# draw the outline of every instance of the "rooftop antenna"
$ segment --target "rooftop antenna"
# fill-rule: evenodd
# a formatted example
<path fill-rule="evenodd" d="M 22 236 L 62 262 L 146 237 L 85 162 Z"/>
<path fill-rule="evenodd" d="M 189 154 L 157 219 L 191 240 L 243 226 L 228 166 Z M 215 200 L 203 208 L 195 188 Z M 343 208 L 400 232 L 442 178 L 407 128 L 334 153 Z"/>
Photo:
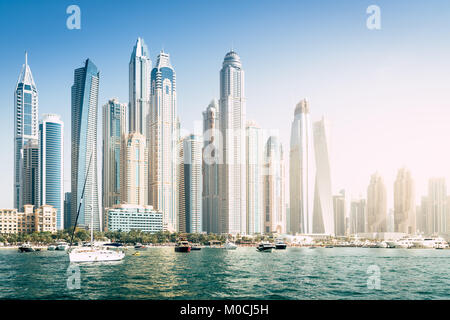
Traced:
<path fill-rule="evenodd" d="M 27 51 L 25 51 L 25 66 L 27 66 Z"/>

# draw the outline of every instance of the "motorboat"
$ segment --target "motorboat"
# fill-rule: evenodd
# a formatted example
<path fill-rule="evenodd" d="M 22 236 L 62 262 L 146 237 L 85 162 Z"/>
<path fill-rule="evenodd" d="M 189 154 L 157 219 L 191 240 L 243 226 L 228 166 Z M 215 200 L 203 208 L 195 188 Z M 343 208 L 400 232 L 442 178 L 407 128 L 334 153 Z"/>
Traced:
<path fill-rule="evenodd" d="M 20 252 L 34 252 L 35 250 L 36 249 L 32 248 L 30 244 L 25 244 L 21 245 L 18 249 Z"/>
<path fill-rule="evenodd" d="M 275 249 L 278 250 L 283 250 L 287 248 L 287 244 L 283 241 L 281 240 L 277 240 L 275 244 Z"/>
<path fill-rule="evenodd" d="M 47 248 L 48 251 L 52 251 L 56 250 L 56 246 L 54 245 L 49 245 Z"/>
<path fill-rule="evenodd" d="M 69 246 L 67 242 L 59 242 L 56 247 L 55 250 L 63 251 L 68 250 Z"/>
<path fill-rule="evenodd" d="M 274 245 L 268 242 L 261 242 L 257 247 L 257 251 L 262 252 L 271 252 L 273 248 L 274 250 Z"/>
<path fill-rule="evenodd" d="M 228 250 L 235 250 L 237 249 L 237 245 L 234 243 L 227 240 L 224 246 L 225 249 Z"/>
<path fill-rule="evenodd" d="M 178 241 L 175 247 L 175 252 L 190 252 L 191 250 L 191 246 L 188 241 L 183 239 Z"/>

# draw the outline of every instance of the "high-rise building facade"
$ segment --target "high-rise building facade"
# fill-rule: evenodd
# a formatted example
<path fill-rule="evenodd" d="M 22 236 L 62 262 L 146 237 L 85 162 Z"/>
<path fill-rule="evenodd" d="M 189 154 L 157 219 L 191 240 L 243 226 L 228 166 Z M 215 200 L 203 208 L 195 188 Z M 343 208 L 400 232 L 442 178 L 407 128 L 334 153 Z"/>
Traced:
<path fill-rule="evenodd" d="M 22 173 L 23 175 L 21 180 L 22 182 L 22 190 L 21 192 L 23 205 L 32 205 L 36 207 L 39 205 L 39 149 L 38 140 L 30 139 L 23 145 L 22 154 Z"/>
<path fill-rule="evenodd" d="M 203 139 L 204 143 L 202 152 L 203 156 L 202 172 L 203 182 L 202 210 L 203 212 L 203 231 L 210 233 L 219 233 L 219 226 L 221 223 L 219 220 L 219 208 L 220 204 L 219 185 L 219 179 L 220 147 L 219 114 L 219 108 L 217 100 L 214 98 L 203 113 Z"/>
<path fill-rule="evenodd" d="M 316 170 L 313 222 L 313 233 L 321 234 L 323 233 L 333 235 L 336 229 L 334 225 L 333 203 L 331 177 L 330 160 L 330 147 L 329 124 L 323 117 L 320 121 L 314 123 L 313 127 Z"/>
<path fill-rule="evenodd" d="M 387 232 L 387 199 L 386 188 L 383 179 L 378 173 L 374 173 L 371 177 L 370 183 L 367 190 L 367 224 L 369 233 L 374 233 Z"/>
<path fill-rule="evenodd" d="M 285 169 L 283 148 L 277 136 L 270 136 L 267 141 L 265 147 L 265 161 L 264 184 L 264 233 L 286 233 L 286 218 L 285 195 Z"/>
<path fill-rule="evenodd" d="M 334 229 L 335 227 L 334 234 L 336 236 L 345 236 L 346 234 L 346 204 L 345 191 L 341 190 L 339 195 L 337 195 L 333 196 L 334 223 Z"/>
<path fill-rule="evenodd" d="M 146 145 L 146 139 L 144 135 L 134 132 L 129 134 L 123 143 L 123 155 L 122 172 L 123 180 L 121 184 L 121 203 L 146 206 L 148 202 L 148 169 L 149 165 L 148 160 L 148 151 Z"/>
<path fill-rule="evenodd" d="M 24 199 L 22 194 L 23 190 L 23 146 L 30 140 L 38 140 L 38 92 L 29 66 L 27 60 L 27 53 L 25 53 L 25 63 L 22 68 L 16 85 L 14 97 L 14 200 L 13 202 L 16 209 L 22 210 L 24 204 Z"/>
<path fill-rule="evenodd" d="M 246 127 L 246 169 L 247 193 L 246 197 L 247 207 L 247 233 L 251 235 L 257 233 L 261 234 L 265 232 L 264 227 L 264 169 L 264 145 L 262 129 L 253 121 L 248 121 Z"/>
<path fill-rule="evenodd" d="M 197 135 L 189 135 L 182 139 L 180 146 L 182 149 L 180 153 L 181 159 L 180 167 L 181 165 L 179 185 L 180 190 L 183 194 L 179 198 L 179 203 L 180 209 L 179 213 L 181 222 L 180 227 L 180 232 L 195 233 L 199 233 L 203 231 L 202 220 L 202 149 L 203 146 L 201 137 Z"/>
<path fill-rule="evenodd" d="M 176 231 L 178 227 L 178 198 L 176 190 L 177 176 L 177 167 L 176 162 L 178 138 L 177 137 L 177 131 L 176 78 L 175 72 L 170 62 L 169 54 L 162 52 L 157 56 L 157 62 L 151 73 L 151 105 L 149 119 L 149 159 L 150 163 L 149 186 L 149 203 L 157 210 L 163 212 L 164 230 Z"/>
<path fill-rule="evenodd" d="M 98 185 L 97 156 L 97 130 L 98 110 L 99 70 L 92 61 L 87 59 L 84 66 L 75 70 L 74 75 L 74 83 L 71 90 L 72 109 L 71 144 L 72 149 L 71 170 L 71 225 L 76 223 L 77 210 L 81 199 L 84 185 L 86 180 L 86 186 L 83 201 L 81 205 L 78 220 L 78 226 L 88 228 L 91 224 L 91 213 L 93 216 L 93 226 L 94 230 L 101 230 L 102 225 L 99 202 Z"/>
<path fill-rule="evenodd" d="M 150 75 L 152 63 L 149 57 L 148 49 L 143 39 L 139 37 L 137 40 L 132 52 L 129 64 L 129 132 L 137 132 L 144 135 L 148 140 L 148 118 L 150 106 Z"/>
<path fill-rule="evenodd" d="M 350 226 L 349 230 L 350 234 L 354 235 L 360 233 L 365 233 L 367 229 L 366 226 L 366 200 L 364 199 L 360 199 L 356 200 L 352 200 L 351 202 L 350 209 Z"/>
<path fill-rule="evenodd" d="M 64 172 L 63 163 L 64 159 L 63 154 L 64 146 L 64 125 L 59 115 L 51 114 L 45 114 L 39 124 L 39 205 L 50 205 L 56 209 L 56 226 L 58 230 L 64 229 L 64 203 L 63 176 Z"/>
<path fill-rule="evenodd" d="M 64 229 L 66 229 L 70 228 L 71 222 L 71 193 L 69 192 L 65 192 L 64 197 Z"/>
<path fill-rule="evenodd" d="M 316 172 L 314 152 L 312 124 L 310 118 L 310 109 L 308 100 L 304 99 L 297 104 L 294 114 L 294 120 L 292 124 L 290 146 L 290 166 L 289 170 L 290 184 L 290 233 L 294 233 L 313 234 L 313 215 L 315 186 Z"/>
<path fill-rule="evenodd" d="M 246 220 L 247 222 L 246 185 L 245 133 L 246 115 L 246 102 L 244 88 L 244 73 L 240 58 L 236 52 L 230 51 L 225 56 L 220 74 L 220 129 L 222 137 L 222 143 L 221 150 L 223 158 L 223 162 L 220 166 L 220 194 L 222 198 L 220 209 L 220 233 L 243 234 L 247 232 Z"/>
<path fill-rule="evenodd" d="M 407 168 L 403 168 L 398 171 L 397 177 L 394 183 L 394 231 L 404 233 L 411 234 L 411 235 L 416 233 L 416 211 L 414 182 L 412 178 L 411 173 Z"/>
<path fill-rule="evenodd" d="M 103 106 L 103 155 L 102 178 L 103 192 L 102 196 L 103 206 L 103 210 L 117 204 L 121 204 L 121 184 L 123 180 L 122 173 L 123 153 L 122 149 L 124 141 L 128 135 L 127 126 L 127 105 L 119 103 L 116 99 L 113 99 Z"/>
<path fill-rule="evenodd" d="M 446 182 L 445 178 L 433 178 L 429 180 L 428 187 L 428 199 L 427 222 L 427 233 L 430 235 L 447 232 L 447 218 L 446 209 L 447 193 Z"/>

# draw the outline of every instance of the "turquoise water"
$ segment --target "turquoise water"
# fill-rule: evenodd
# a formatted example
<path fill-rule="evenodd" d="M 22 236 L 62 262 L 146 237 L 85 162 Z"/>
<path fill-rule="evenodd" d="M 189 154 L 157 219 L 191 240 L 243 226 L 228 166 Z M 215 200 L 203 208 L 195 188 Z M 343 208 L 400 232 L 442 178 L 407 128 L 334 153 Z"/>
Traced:
<path fill-rule="evenodd" d="M 239 248 L 235 251 L 207 248 L 189 253 L 175 253 L 173 248 L 151 248 L 141 251 L 141 256 L 132 256 L 133 249 L 128 250 L 125 259 L 119 262 L 98 264 L 80 264 L 80 289 L 68 289 L 67 284 L 68 255 L 63 252 L 49 252 L 19 253 L 14 250 L 0 250 L 0 299 L 7 299 L 450 299 L 450 250 L 335 248 L 318 248 L 313 250 L 305 248 L 289 248 L 285 251 L 275 251 L 271 253 L 261 253 L 252 248 Z M 372 264 L 379 267 L 380 289 L 369 289 L 367 283 L 370 276 L 367 271 Z"/>

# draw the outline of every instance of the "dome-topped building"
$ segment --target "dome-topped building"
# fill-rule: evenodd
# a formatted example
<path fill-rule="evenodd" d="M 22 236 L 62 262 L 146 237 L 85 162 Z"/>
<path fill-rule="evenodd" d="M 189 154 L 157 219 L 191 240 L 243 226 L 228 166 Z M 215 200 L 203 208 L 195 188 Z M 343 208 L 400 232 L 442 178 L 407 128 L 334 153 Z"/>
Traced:
<path fill-rule="evenodd" d="M 239 56 L 235 51 L 231 50 L 231 51 L 227 53 L 224 59 L 223 66 L 231 65 L 237 67 L 241 68 L 241 61 Z"/>

